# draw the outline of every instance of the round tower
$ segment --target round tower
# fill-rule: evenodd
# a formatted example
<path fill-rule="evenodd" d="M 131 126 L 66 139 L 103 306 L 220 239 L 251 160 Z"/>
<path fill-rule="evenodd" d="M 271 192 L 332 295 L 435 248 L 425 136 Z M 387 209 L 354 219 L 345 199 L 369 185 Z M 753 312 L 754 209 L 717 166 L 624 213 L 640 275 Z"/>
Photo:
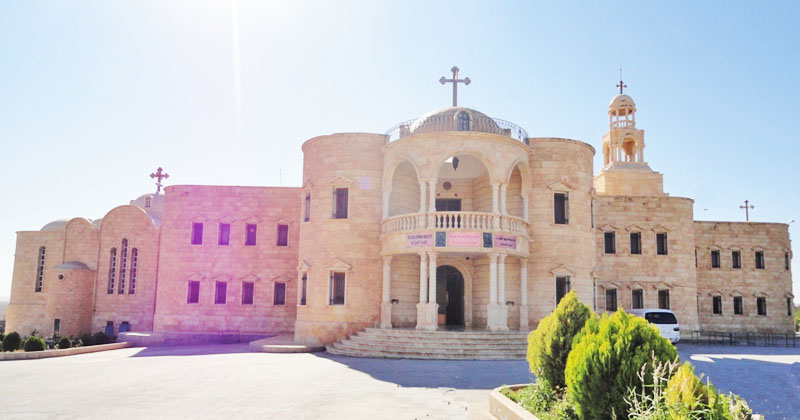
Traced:
<path fill-rule="evenodd" d="M 345 133 L 313 138 L 304 143 L 304 173 L 303 177 L 298 275 L 298 306 L 294 337 L 297 342 L 311 344 L 327 344 L 380 322 L 382 261 L 380 248 L 383 160 L 382 150 L 387 136 L 377 134 Z"/>

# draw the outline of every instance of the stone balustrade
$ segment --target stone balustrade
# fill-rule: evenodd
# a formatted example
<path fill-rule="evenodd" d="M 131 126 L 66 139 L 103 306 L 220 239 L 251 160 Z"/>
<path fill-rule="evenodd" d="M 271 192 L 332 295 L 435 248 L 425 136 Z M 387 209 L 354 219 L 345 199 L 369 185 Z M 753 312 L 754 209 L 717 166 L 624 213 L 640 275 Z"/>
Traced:
<path fill-rule="evenodd" d="M 389 217 L 383 221 L 382 233 L 386 234 L 400 232 L 407 232 L 425 229 L 433 229 L 447 231 L 469 230 L 474 231 L 491 231 L 495 230 L 527 236 L 528 222 L 521 218 L 513 216 L 481 212 L 450 211 L 444 212 L 406 214 Z"/>

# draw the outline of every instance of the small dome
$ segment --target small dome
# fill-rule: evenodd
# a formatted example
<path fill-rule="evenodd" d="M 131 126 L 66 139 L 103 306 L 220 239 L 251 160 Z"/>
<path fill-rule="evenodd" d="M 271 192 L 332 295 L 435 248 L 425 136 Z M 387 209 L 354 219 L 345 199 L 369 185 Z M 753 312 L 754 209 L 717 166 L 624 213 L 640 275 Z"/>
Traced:
<path fill-rule="evenodd" d="M 612 113 L 618 110 L 623 111 L 619 113 L 623 115 L 627 113 L 631 113 L 636 111 L 636 107 L 635 103 L 631 97 L 625 94 L 621 94 L 614 97 L 609 104 L 609 113 Z"/>
<path fill-rule="evenodd" d="M 95 229 L 100 229 L 100 228 L 102 224 L 103 218 L 99 218 L 92 221 L 92 224 Z"/>
<path fill-rule="evenodd" d="M 70 220 L 64 219 L 60 219 L 51 222 L 47 224 L 40 229 L 40 231 L 55 231 L 64 230 L 69 221 Z"/>
<path fill-rule="evenodd" d="M 411 134 L 418 134 L 432 132 L 457 131 L 469 131 L 482 132 L 503 135 L 507 135 L 506 131 L 499 127 L 497 123 L 490 117 L 478 111 L 472 109 L 460 107 L 447 107 L 427 113 L 416 120 L 409 128 Z"/>

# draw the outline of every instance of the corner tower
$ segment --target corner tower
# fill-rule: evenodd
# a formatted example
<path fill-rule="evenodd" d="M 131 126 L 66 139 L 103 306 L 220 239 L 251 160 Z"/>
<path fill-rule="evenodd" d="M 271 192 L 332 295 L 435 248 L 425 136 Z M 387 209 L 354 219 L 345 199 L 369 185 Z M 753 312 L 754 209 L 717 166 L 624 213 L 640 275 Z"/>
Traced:
<path fill-rule="evenodd" d="M 622 92 L 625 85 L 620 80 L 620 94 L 613 98 L 609 105 L 608 112 L 610 130 L 603 137 L 602 146 L 604 161 L 603 170 L 594 178 L 594 186 L 598 195 L 654 196 L 663 195 L 663 178 L 661 174 L 652 170 L 644 159 L 644 130 L 636 128 L 636 105 L 632 98 Z"/>

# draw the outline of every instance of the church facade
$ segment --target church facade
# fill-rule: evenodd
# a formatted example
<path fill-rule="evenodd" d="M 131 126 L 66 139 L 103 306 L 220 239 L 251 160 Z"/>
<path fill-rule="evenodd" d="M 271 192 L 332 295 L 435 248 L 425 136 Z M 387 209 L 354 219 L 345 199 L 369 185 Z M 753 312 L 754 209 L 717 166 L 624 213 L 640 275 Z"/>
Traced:
<path fill-rule="evenodd" d="M 127 331 L 267 334 L 293 331 L 298 343 L 328 344 L 368 327 L 434 329 L 530 330 L 555 307 L 559 299 L 571 289 L 598 312 L 637 308 L 667 308 L 676 313 L 684 334 L 691 330 L 789 333 L 793 332 L 791 250 L 787 224 L 694 221 L 692 199 L 671 196 L 663 192 L 662 175 L 652 170 L 644 159 L 645 133 L 636 126 L 636 105 L 630 96 L 620 93 L 608 105 L 609 131 L 602 139 L 603 166 L 595 176 L 592 145 L 572 139 L 530 137 L 518 126 L 460 106 L 444 108 L 400 124 L 385 134 L 347 133 L 319 136 L 305 142 L 302 186 L 298 188 L 176 185 L 148 194 L 112 210 L 99 220 L 76 219 L 51 222 L 38 231 L 19 232 L 6 330 L 68 335 L 104 330 L 112 334 Z"/>

